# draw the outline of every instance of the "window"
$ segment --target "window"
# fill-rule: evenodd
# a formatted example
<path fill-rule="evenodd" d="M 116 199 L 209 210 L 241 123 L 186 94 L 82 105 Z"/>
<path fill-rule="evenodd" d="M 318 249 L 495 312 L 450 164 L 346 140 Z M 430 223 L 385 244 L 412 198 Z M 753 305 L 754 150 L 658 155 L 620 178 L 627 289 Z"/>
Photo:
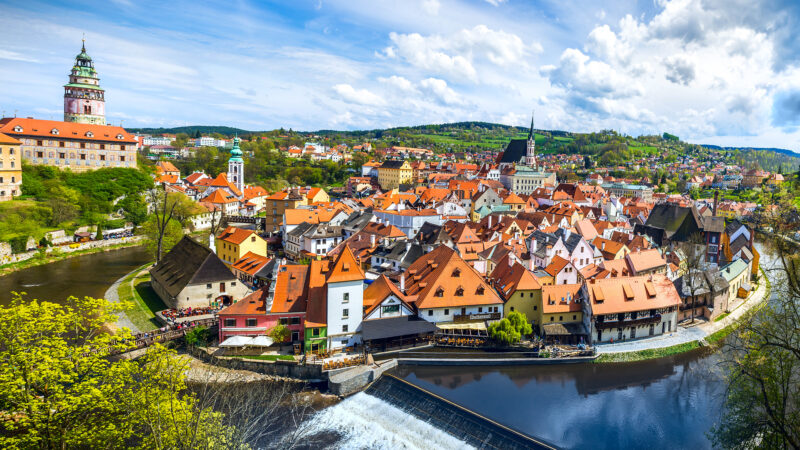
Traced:
<path fill-rule="evenodd" d="M 65 143 L 64 141 L 60 141 L 59 143 L 59 147 L 63 147 L 61 148 L 65 147 Z"/>
<path fill-rule="evenodd" d="M 428 310 L 428 314 L 429 318 L 431 316 L 433 316 L 433 310 Z"/>
<path fill-rule="evenodd" d="M 81 142 L 80 144 L 80 148 L 83 149 L 87 148 L 86 147 L 86 143 L 85 142 Z"/>
<path fill-rule="evenodd" d="M 444 315 L 449 315 L 449 309 L 445 309 L 444 311 Z"/>
<path fill-rule="evenodd" d="M 43 141 L 41 140 L 37 140 L 37 144 L 35 145 L 40 146 L 44 145 L 43 144 Z"/>
<path fill-rule="evenodd" d="M 58 154 L 60 159 L 64 159 L 66 156 L 66 154 L 62 152 L 61 152 Z"/>
<path fill-rule="evenodd" d="M 318 328 L 313 328 L 312 331 L 312 336 L 316 337 L 320 336 L 320 329 Z"/>
<path fill-rule="evenodd" d="M 233 286 L 231 287 L 236 286 L 236 282 L 231 282 L 230 285 Z"/>
<path fill-rule="evenodd" d="M 514 312 L 515 308 L 512 306 L 511 308 L 510 306 L 510 311 L 513 312 Z"/>
<path fill-rule="evenodd" d="M 551 323 L 552 322 L 554 321 L 554 317 L 552 315 L 550 318 Z"/>
<path fill-rule="evenodd" d="M 343 333 L 347 333 L 348 331 L 348 326 L 349 325 L 346 324 L 342 325 L 342 331 Z"/>
<path fill-rule="evenodd" d="M 293 325 L 299 325 L 300 323 L 300 318 L 298 317 L 291 317 L 290 320 L 290 324 Z"/>
<path fill-rule="evenodd" d="M 345 319 L 349 318 L 349 309 L 346 308 L 342 310 L 342 318 Z"/>
<path fill-rule="evenodd" d="M 559 320 L 560 322 L 563 321 L 563 316 L 559 316 Z"/>
<path fill-rule="evenodd" d="M 534 305 L 533 308 L 534 311 L 538 310 L 537 309 L 537 305 Z"/>
<path fill-rule="evenodd" d="M 232 318 L 226 318 L 224 321 L 224 326 L 227 327 L 235 327 L 236 325 L 236 319 Z"/>
<path fill-rule="evenodd" d="M 348 303 L 349 301 L 349 293 L 345 292 L 343 295 L 343 298 L 342 303 Z"/>
<path fill-rule="evenodd" d="M 255 318 L 247 318 L 246 321 L 246 326 L 249 327 L 253 327 L 257 326 L 257 319 Z"/>
<path fill-rule="evenodd" d="M 212 287 L 212 283 L 211 285 L 210 283 L 206 285 L 207 290 L 208 289 L 211 289 Z"/>
<path fill-rule="evenodd" d="M 577 315 L 573 315 L 573 320 L 577 320 Z"/>
<path fill-rule="evenodd" d="M 41 151 L 37 151 L 36 153 L 36 157 L 38 158 L 42 158 L 44 157 L 44 153 Z"/>
<path fill-rule="evenodd" d="M 80 160 L 84 160 L 86 159 L 86 155 L 84 154 L 80 154 Z"/>

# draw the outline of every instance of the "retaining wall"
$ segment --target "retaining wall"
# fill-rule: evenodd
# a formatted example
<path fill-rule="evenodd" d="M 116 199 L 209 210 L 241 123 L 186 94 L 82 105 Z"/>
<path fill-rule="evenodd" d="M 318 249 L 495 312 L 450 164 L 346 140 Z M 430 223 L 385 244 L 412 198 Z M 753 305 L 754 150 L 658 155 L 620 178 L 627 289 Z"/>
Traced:
<path fill-rule="evenodd" d="M 328 386 L 331 393 L 344 397 L 361 391 L 368 385 L 381 377 L 385 371 L 397 366 L 397 360 L 384 361 L 380 364 L 375 364 L 371 366 L 358 366 L 335 373 L 329 375 Z"/>
<path fill-rule="evenodd" d="M 237 358 L 219 357 L 215 356 L 200 348 L 190 348 L 189 352 L 193 355 L 206 362 L 213 365 L 236 370 L 247 370 L 258 373 L 269 375 L 292 378 L 310 381 L 327 381 L 327 374 L 322 371 L 322 365 L 318 364 L 311 364 L 305 365 L 289 361 L 268 361 Z"/>

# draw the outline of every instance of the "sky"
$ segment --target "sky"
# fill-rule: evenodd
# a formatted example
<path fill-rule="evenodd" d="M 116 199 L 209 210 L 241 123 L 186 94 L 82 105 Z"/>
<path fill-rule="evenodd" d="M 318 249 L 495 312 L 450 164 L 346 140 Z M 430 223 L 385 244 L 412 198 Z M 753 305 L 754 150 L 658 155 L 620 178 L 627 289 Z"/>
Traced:
<path fill-rule="evenodd" d="M 128 127 L 202 125 L 226 125 L 251 130 L 367 129 L 463 121 L 483 121 L 526 126 L 535 110 L 536 128 L 585 132 L 611 129 L 634 136 L 669 132 L 691 142 L 736 146 L 780 147 L 800 151 L 800 0 L 624 0 L 618 1 L 508 0 L 425 0 L 159 1 L 133 0 L 83 1 L 0 0 L 0 109 L 3 114 L 59 120 L 63 117 L 63 85 L 84 37 L 106 93 L 107 121 Z"/>

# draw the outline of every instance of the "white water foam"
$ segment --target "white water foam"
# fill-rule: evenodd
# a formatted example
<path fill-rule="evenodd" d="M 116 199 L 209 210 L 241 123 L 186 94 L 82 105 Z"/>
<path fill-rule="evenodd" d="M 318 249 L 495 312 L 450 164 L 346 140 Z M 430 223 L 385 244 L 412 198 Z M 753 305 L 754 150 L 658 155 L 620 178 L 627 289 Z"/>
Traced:
<path fill-rule="evenodd" d="M 316 413 L 303 427 L 303 433 L 308 435 L 328 431 L 335 431 L 343 437 L 334 447 L 341 449 L 426 449 L 436 450 L 447 449 L 469 449 L 474 448 L 447 433 L 380 399 L 365 393 L 360 392 L 333 406 Z"/>

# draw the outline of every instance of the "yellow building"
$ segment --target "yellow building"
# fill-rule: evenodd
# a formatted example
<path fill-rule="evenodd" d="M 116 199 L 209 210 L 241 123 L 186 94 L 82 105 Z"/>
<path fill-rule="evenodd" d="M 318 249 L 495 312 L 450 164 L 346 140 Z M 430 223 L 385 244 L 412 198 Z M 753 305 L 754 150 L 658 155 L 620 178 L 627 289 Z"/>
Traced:
<path fill-rule="evenodd" d="M 378 169 L 378 182 L 383 190 L 388 190 L 398 188 L 402 185 L 407 184 L 411 184 L 413 179 L 413 170 L 411 166 L 407 161 L 395 160 L 386 160 Z"/>
<path fill-rule="evenodd" d="M 534 275 L 517 262 L 512 267 L 508 267 L 507 258 L 500 262 L 492 273 L 491 277 L 494 281 L 494 286 L 504 299 L 504 317 L 513 312 L 524 313 L 528 320 L 536 326 L 535 319 L 541 312 L 541 297 L 542 287 Z"/>
<path fill-rule="evenodd" d="M 227 227 L 220 235 L 216 237 L 215 243 L 217 256 L 229 267 L 246 254 L 250 252 L 260 256 L 267 256 L 267 242 L 252 230 L 247 230 L 235 227 Z"/>
<path fill-rule="evenodd" d="M 21 142 L 4 134 L 0 133 L 0 201 L 7 201 L 21 194 L 22 171 L 21 166 L 21 154 L 20 150 Z"/>

